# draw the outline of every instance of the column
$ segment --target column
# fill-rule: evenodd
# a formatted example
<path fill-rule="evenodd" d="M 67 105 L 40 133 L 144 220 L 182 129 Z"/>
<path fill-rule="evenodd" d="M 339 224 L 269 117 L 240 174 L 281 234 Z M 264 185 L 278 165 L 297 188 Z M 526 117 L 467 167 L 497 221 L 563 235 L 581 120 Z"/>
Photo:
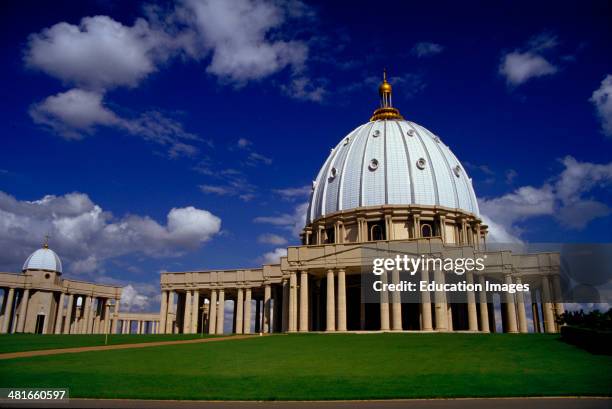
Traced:
<path fill-rule="evenodd" d="M 121 334 L 128 334 L 128 323 L 129 321 L 124 319 L 122 322 Z"/>
<path fill-rule="evenodd" d="M 88 328 L 89 313 L 91 309 L 91 298 L 90 296 L 86 296 L 84 300 L 82 305 L 81 324 L 79 329 L 79 333 L 83 334 L 87 334 Z"/>
<path fill-rule="evenodd" d="M 174 333 L 173 329 L 174 325 L 173 324 L 172 319 L 170 319 L 170 314 L 175 313 L 175 304 L 174 306 L 175 292 L 172 290 L 168 292 L 168 302 L 166 320 L 166 325 L 165 332 L 166 334 L 170 334 Z M 176 321 L 176 317 L 175 315 L 175 319 Z"/>
<path fill-rule="evenodd" d="M 7 333 L 9 328 L 9 324 L 11 321 L 13 313 L 14 290 L 14 288 L 9 288 L 8 293 L 6 296 L 5 306 L 4 319 L 2 324 L 1 333 Z"/>
<path fill-rule="evenodd" d="M 334 272 L 331 268 L 327 272 L 327 291 L 326 314 L 326 331 L 328 332 L 335 331 L 336 328 L 335 323 L 335 303 Z"/>
<path fill-rule="evenodd" d="M 104 331 L 104 335 L 110 332 L 112 322 L 110 319 L 110 304 L 107 299 L 105 303 L 105 316 L 106 318 L 104 322 L 105 323 L 103 331 Z"/>
<path fill-rule="evenodd" d="M 70 328 L 72 319 L 74 300 L 74 294 L 68 294 L 68 303 L 66 313 L 66 317 L 64 321 L 63 328 L 63 333 L 65 334 L 69 334 L 70 332 Z"/>
<path fill-rule="evenodd" d="M 289 285 L 286 279 L 282 279 L 282 321 L 281 332 L 288 332 L 289 308 Z M 258 332 L 257 330 L 256 328 L 256 332 Z"/>
<path fill-rule="evenodd" d="M 431 311 L 431 299 L 429 291 L 422 291 L 421 294 L 421 330 L 428 331 L 434 330 L 433 329 Z M 429 274 L 427 270 L 423 269 L 421 271 L 421 281 L 424 281 L 425 283 L 429 283 Z"/>
<path fill-rule="evenodd" d="M 468 321 L 468 330 L 478 332 L 478 324 L 477 311 L 474 292 L 468 289 L 467 294 Z M 474 280 L 473 273 L 469 270 L 466 274 L 466 280 L 468 285 L 474 285 Z"/>
<path fill-rule="evenodd" d="M 515 306 L 514 295 L 506 292 L 506 306 L 507 328 L 509 333 L 518 333 L 517 325 L 516 308 Z M 512 284 L 512 278 L 510 274 L 505 274 L 505 284 Z"/>
<path fill-rule="evenodd" d="M 219 292 L 218 297 L 219 301 L 217 310 L 216 329 L 216 334 L 222 335 L 224 330 L 224 312 L 225 298 L 224 289 L 222 288 L 218 290 Z"/>
<path fill-rule="evenodd" d="M 486 286 L 485 278 L 482 274 L 479 277 L 479 282 L 482 288 L 483 289 L 479 292 L 480 312 L 481 327 L 480 330 L 486 333 L 490 332 L 489 325 L 489 319 L 487 299 Z"/>
<path fill-rule="evenodd" d="M 555 274 L 552 276 L 553 292 L 553 299 L 554 303 L 555 317 L 558 318 L 564 313 L 564 306 L 562 302 L 562 291 L 560 282 L 560 278 L 559 274 Z M 558 324 L 557 326 L 557 331 L 559 331 Z"/>
<path fill-rule="evenodd" d="M 29 288 L 24 289 L 22 294 L 22 298 L 20 302 L 20 309 L 18 321 L 17 328 L 16 332 L 24 332 L 25 320 L 26 320 L 27 310 L 29 299 Z"/>
<path fill-rule="evenodd" d="M 61 294 L 60 292 L 60 297 L 58 305 L 55 323 L 54 333 L 57 334 L 61 334 L 62 326 L 62 320 L 64 312 L 65 293 L 64 295 L 63 291 Z"/>
<path fill-rule="evenodd" d="M 167 316 L 168 310 L 168 291 L 162 290 L 161 294 L 160 317 L 160 324 L 158 329 L 158 333 L 165 333 Z"/>
<path fill-rule="evenodd" d="M 111 332 L 118 330 L 119 316 L 120 303 L 120 299 L 116 299 L 115 302 L 113 317 L 113 323 L 111 328 Z"/>
<path fill-rule="evenodd" d="M 244 302 L 243 295 L 244 293 L 242 288 L 237 289 L 236 312 L 236 317 L 235 332 L 238 334 L 242 334 L 244 325 L 243 319 L 244 319 L 243 312 L 244 314 Z"/>
<path fill-rule="evenodd" d="M 448 327 L 448 331 L 452 331 L 454 330 L 453 323 L 452 306 L 452 303 L 448 302 L 448 294 L 445 294 L 447 299 L 447 304 L 446 302 L 447 308 Z"/>
<path fill-rule="evenodd" d="M 216 333 L 216 329 L 217 305 L 217 290 L 213 289 L 211 291 L 210 301 L 209 322 L 209 326 L 208 333 L 210 334 L 214 334 Z"/>
<path fill-rule="evenodd" d="M 549 278 L 546 276 L 542 276 L 542 285 L 541 300 L 543 308 L 543 316 L 544 326 L 545 332 L 550 333 L 555 333 L 555 324 L 553 306 L 551 299 Z"/>
<path fill-rule="evenodd" d="M 271 328 L 271 287 L 269 283 L 264 286 L 264 291 L 263 314 L 263 333 L 269 333 Z M 295 277 L 295 273 L 293 273 L 293 277 Z"/>
<path fill-rule="evenodd" d="M 138 320 L 137 323 L 137 333 L 138 335 L 142 334 L 142 328 L 143 330 L 142 326 L 143 322 L 142 320 Z"/>
<path fill-rule="evenodd" d="M 338 297 L 337 314 L 337 330 L 343 332 L 347 330 L 347 323 L 346 294 L 346 288 L 345 269 L 339 268 L 337 274 L 337 288 L 338 292 L 337 299 Z"/>
<path fill-rule="evenodd" d="M 518 314 L 518 326 L 519 332 L 524 333 L 528 332 L 525 308 L 524 295 L 522 291 L 517 291 L 516 295 Z M 522 280 L 520 276 L 515 278 L 516 284 L 522 284 Z"/>
<path fill-rule="evenodd" d="M 244 315 L 243 320 L 244 318 L 243 333 L 246 334 L 251 334 L 251 302 L 252 292 L 251 288 L 246 288 L 245 292 L 244 311 Z"/>
<path fill-rule="evenodd" d="M 195 289 L 197 290 L 193 290 L 192 301 L 191 325 L 191 333 L 195 334 L 198 333 L 198 329 L 199 307 L 199 290 Z"/>
<path fill-rule="evenodd" d="M 295 332 L 297 329 L 297 299 L 297 279 L 296 272 L 292 271 L 290 274 L 289 289 L 289 328 L 289 332 Z"/>
<path fill-rule="evenodd" d="M 392 330 L 397 331 L 402 331 L 402 320 L 401 301 L 400 292 L 396 291 L 391 292 L 392 308 Z M 395 269 L 391 272 L 392 276 L 392 283 L 399 286 L 400 278 L 399 270 Z"/>
<path fill-rule="evenodd" d="M 191 301 L 192 299 L 190 290 L 185 291 L 185 302 L 183 310 L 183 334 L 191 334 L 191 321 L 192 305 Z"/>
<path fill-rule="evenodd" d="M 309 300 L 308 281 L 308 271 L 300 271 L 300 295 L 299 300 L 300 304 L 299 319 L 299 332 L 308 332 L 308 304 Z"/>
<path fill-rule="evenodd" d="M 435 326 L 436 331 L 447 331 L 448 327 L 448 320 L 446 300 L 445 293 L 441 291 L 436 291 L 434 296 L 435 298 Z M 445 280 L 443 272 L 440 270 L 434 270 L 434 282 L 437 284 L 444 284 Z"/>
<path fill-rule="evenodd" d="M 388 291 L 384 290 L 380 292 L 380 331 L 387 331 L 390 329 L 389 316 L 389 306 Z M 387 272 L 383 272 L 380 276 L 381 281 L 383 286 L 387 283 Z"/>

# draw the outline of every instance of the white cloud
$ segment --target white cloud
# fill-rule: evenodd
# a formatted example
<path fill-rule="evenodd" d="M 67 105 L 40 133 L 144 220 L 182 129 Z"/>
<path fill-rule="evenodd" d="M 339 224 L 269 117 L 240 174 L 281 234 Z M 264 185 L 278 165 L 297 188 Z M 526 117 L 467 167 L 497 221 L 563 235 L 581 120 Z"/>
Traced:
<path fill-rule="evenodd" d="M 119 86 L 135 86 L 144 78 L 157 69 L 157 64 L 167 59 L 171 46 L 171 40 L 164 32 L 152 29 L 146 20 L 139 17 L 131 27 L 122 24 L 107 16 L 84 17 L 78 26 L 64 22 L 58 23 L 37 33 L 30 35 L 24 57 L 27 66 L 38 69 L 69 84 L 90 89 L 107 89 Z"/>
<path fill-rule="evenodd" d="M 102 94 L 95 92 L 78 89 L 72 89 L 66 92 L 50 96 L 41 102 L 31 107 L 30 114 L 35 123 L 48 126 L 67 139 L 81 139 L 83 135 L 92 133 L 97 126 L 119 126 L 122 120 L 102 104 Z"/>
<path fill-rule="evenodd" d="M 607 75 L 601 83 L 600 87 L 594 91 L 590 100 L 594 105 L 601 123 L 603 134 L 609 137 L 612 137 L 612 75 Z"/>
<path fill-rule="evenodd" d="M 139 293 L 131 283 L 122 289 L 120 310 L 127 311 L 144 311 L 151 305 L 151 300 L 149 296 Z"/>
<path fill-rule="evenodd" d="M 419 42 L 412 47 L 411 53 L 415 55 L 420 58 L 421 57 L 427 57 L 435 55 L 441 53 L 445 48 L 441 45 L 436 43 L 430 42 Z"/>
<path fill-rule="evenodd" d="M 528 43 L 526 49 L 522 50 L 518 49 L 506 54 L 502 57 L 499 69 L 499 74 L 505 77 L 508 84 L 516 87 L 530 79 L 554 74 L 558 71 L 558 67 L 553 64 L 542 55 L 546 50 L 556 47 L 557 43 L 556 37 L 546 33 L 533 37 Z"/>
<path fill-rule="evenodd" d="M 298 237 L 306 223 L 306 214 L 308 207 L 308 203 L 306 202 L 295 207 L 293 213 L 284 213 L 272 216 L 260 216 L 255 218 L 253 222 L 273 225 L 290 231 L 294 237 Z"/>
<path fill-rule="evenodd" d="M 311 192 L 313 188 L 309 185 L 298 187 L 294 187 L 279 189 L 273 189 L 273 192 L 280 196 L 284 199 L 288 200 L 292 200 L 301 199 L 307 197 Z"/>
<path fill-rule="evenodd" d="M 515 191 L 496 198 L 478 200 L 483 218 L 490 227 L 490 240 L 498 242 L 519 242 L 522 231 L 520 223 L 528 219 L 545 216 L 555 218 L 563 227 L 571 229 L 581 229 L 587 226 L 592 220 L 610 215 L 612 210 L 607 204 L 598 201 L 586 195 L 597 188 L 609 186 L 612 182 L 612 162 L 607 164 L 597 164 L 586 162 L 580 162 L 570 156 L 560 159 L 564 167 L 563 171 L 551 181 L 539 187 L 527 186 L 519 187 Z"/>
<path fill-rule="evenodd" d="M 323 101 L 327 93 L 323 81 L 316 81 L 305 76 L 299 76 L 291 79 L 288 85 L 281 85 L 281 89 L 283 93 L 296 99 L 308 101 L 319 102 Z"/>
<path fill-rule="evenodd" d="M 260 235 L 257 239 L 259 243 L 268 244 L 279 245 L 283 245 L 287 243 L 287 239 L 281 236 L 275 234 L 269 233 L 268 233 Z"/>
<path fill-rule="evenodd" d="M 89 91 L 76 88 L 68 91 L 51 96 L 42 101 L 31 106 L 29 113 L 35 123 L 48 127 L 66 139 L 81 139 L 87 135 L 94 133 L 97 128 L 102 127 L 117 129 L 132 135 L 140 137 L 147 141 L 167 147 L 170 157 L 187 156 L 193 156 L 200 150 L 190 143 L 201 142 L 201 138 L 184 130 L 181 124 L 157 111 L 151 111 L 145 112 L 134 118 L 125 118 L 119 116 L 105 106 L 103 102 L 103 95 L 96 91 Z"/>
<path fill-rule="evenodd" d="M 294 14 L 297 8 L 293 8 L 292 13 L 273 2 L 265 1 L 242 0 L 229 2 L 225 1 L 209 1 L 185 0 L 178 14 L 196 31 L 199 42 L 199 51 L 201 55 L 213 54 L 207 71 L 225 81 L 241 84 L 249 80 L 256 80 L 270 75 L 288 67 L 298 71 L 302 69 L 308 55 L 308 45 L 302 41 L 295 41 L 280 39 L 281 29 L 290 17 L 300 17 L 303 13 Z"/>
<path fill-rule="evenodd" d="M 174 208 L 168 213 L 166 225 L 161 224 L 147 216 L 129 215 L 117 217 L 104 210 L 83 193 L 72 193 L 61 196 L 48 195 L 36 201 L 21 201 L 0 191 L 0 246 L 3 250 L 0 254 L 0 268 L 9 271 L 18 271 L 26 257 L 35 249 L 39 247 L 45 234 L 50 234 L 52 248 L 57 251 L 65 264 L 67 272 L 80 273 L 86 275 L 98 271 L 106 260 L 129 254 L 139 253 L 154 257 L 173 257 L 198 248 L 217 234 L 221 227 L 221 220 L 210 212 L 192 207 Z"/>
<path fill-rule="evenodd" d="M 276 264 L 280 262 L 280 258 L 286 256 L 287 254 L 287 249 L 285 248 L 277 248 L 272 251 L 266 253 L 262 256 L 262 260 L 263 264 Z"/>

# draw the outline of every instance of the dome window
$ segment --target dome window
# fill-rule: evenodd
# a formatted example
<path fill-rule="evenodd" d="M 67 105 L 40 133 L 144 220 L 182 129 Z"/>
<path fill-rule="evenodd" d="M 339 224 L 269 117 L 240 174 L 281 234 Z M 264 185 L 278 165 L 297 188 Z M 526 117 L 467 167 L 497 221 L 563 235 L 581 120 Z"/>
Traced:
<path fill-rule="evenodd" d="M 461 173 L 461 167 L 458 165 L 454 167 L 453 171 L 456 177 L 460 177 Z"/>
<path fill-rule="evenodd" d="M 380 130 L 376 130 L 373 132 L 373 136 L 376 137 L 380 136 Z"/>
<path fill-rule="evenodd" d="M 377 159 L 372 159 L 369 164 L 368 168 L 370 169 L 368 170 L 374 171 L 378 168 L 379 164 L 379 163 Z"/>
<path fill-rule="evenodd" d="M 407 135 L 411 137 L 413 137 L 415 133 L 413 129 L 409 129 L 407 132 Z"/>
<path fill-rule="evenodd" d="M 344 141 L 343 145 L 347 145 L 350 141 L 350 138 L 348 137 L 346 137 Z"/>
<path fill-rule="evenodd" d="M 424 169 L 427 163 L 425 159 L 423 158 L 419 158 L 416 163 L 417 168 L 418 168 L 422 170 Z"/>
<path fill-rule="evenodd" d="M 333 166 L 330 172 L 330 179 L 334 179 L 337 175 L 337 173 L 338 173 L 336 168 L 334 167 Z"/>
<path fill-rule="evenodd" d="M 441 141 L 439 137 L 438 136 L 434 136 L 434 138 L 435 142 L 440 143 Z"/>
<path fill-rule="evenodd" d="M 317 185 L 317 183 L 314 179 L 312 182 L 312 190 L 316 190 L 315 189 Z"/>

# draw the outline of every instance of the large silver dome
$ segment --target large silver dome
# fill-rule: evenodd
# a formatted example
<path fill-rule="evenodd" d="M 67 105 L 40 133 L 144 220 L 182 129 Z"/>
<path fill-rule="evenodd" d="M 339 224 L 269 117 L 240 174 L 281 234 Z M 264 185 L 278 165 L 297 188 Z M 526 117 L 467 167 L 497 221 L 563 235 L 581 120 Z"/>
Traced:
<path fill-rule="evenodd" d="M 374 120 L 358 127 L 344 138 L 332 150 L 314 182 L 307 217 L 307 223 L 336 212 L 370 206 L 389 205 L 415 205 L 442 206 L 453 209 L 458 209 L 479 216 L 479 210 L 471 179 L 452 151 L 435 135 L 423 127 L 393 114 L 397 119 Z"/>

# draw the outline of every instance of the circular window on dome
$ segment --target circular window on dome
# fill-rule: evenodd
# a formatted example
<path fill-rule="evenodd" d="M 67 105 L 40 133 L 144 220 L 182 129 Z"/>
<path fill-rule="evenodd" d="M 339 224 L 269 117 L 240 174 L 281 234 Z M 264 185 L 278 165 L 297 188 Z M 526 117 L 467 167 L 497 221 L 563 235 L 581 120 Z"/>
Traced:
<path fill-rule="evenodd" d="M 458 177 L 460 177 L 462 169 L 460 169 L 462 168 L 458 165 L 453 168 L 453 170 L 454 174 Z"/>
<path fill-rule="evenodd" d="M 330 179 L 334 179 L 337 175 L 337 169 L 334 167 L 333 166 L 330 172 Z"/>
<path fill-rule="evenodd" d="M 317 184 L 317 182 L 313 180 L 312 183 L 312 190 L 314 190 L 316 188 Z"/>
<path fill-rule="evenodd" d="M 434 138 L 435 142 L 439 143 L 441 142 L 439 137 L 438 136 L 434 136 Z"/>
<path fill-rule="evenodd" d="M 380 136 L 380 130 L 376 130 L 373 132 L 373 136 L 376 137 Z"/>
<path fill-rule="evenodd" d="M 411 137 L 414 136 L 415 133 L 413 129 L 409 129 L 407 132 L 407 135 Z"/>
<path fill-rule="evenodd" d="M 44 277 L 46 278 L 44 279 L 49 279 L 50 278 L 50 274 L 48 273 L 46 273 Z"/>
<path fill-rule="evenodd" d="M 346 145 L 350 142 L 350 138 L 348 137 L 346 137 L 344 141 L 344 145 Z"/>
<path fill-rule="evenodd" d="M 426 161 L 424 158 L 419 158 L 416 163 L 417 168 L 421 169 L 422 171 L 425 167 L 427 162 Z"/>
<path fill-rule="evenodd" d="M 372 159 L 369 164 L 368 168 L 370 169 L 368 170 L 374 171 L 378 168 L 379 164 L 379 163 L 377 159 Z"/>

